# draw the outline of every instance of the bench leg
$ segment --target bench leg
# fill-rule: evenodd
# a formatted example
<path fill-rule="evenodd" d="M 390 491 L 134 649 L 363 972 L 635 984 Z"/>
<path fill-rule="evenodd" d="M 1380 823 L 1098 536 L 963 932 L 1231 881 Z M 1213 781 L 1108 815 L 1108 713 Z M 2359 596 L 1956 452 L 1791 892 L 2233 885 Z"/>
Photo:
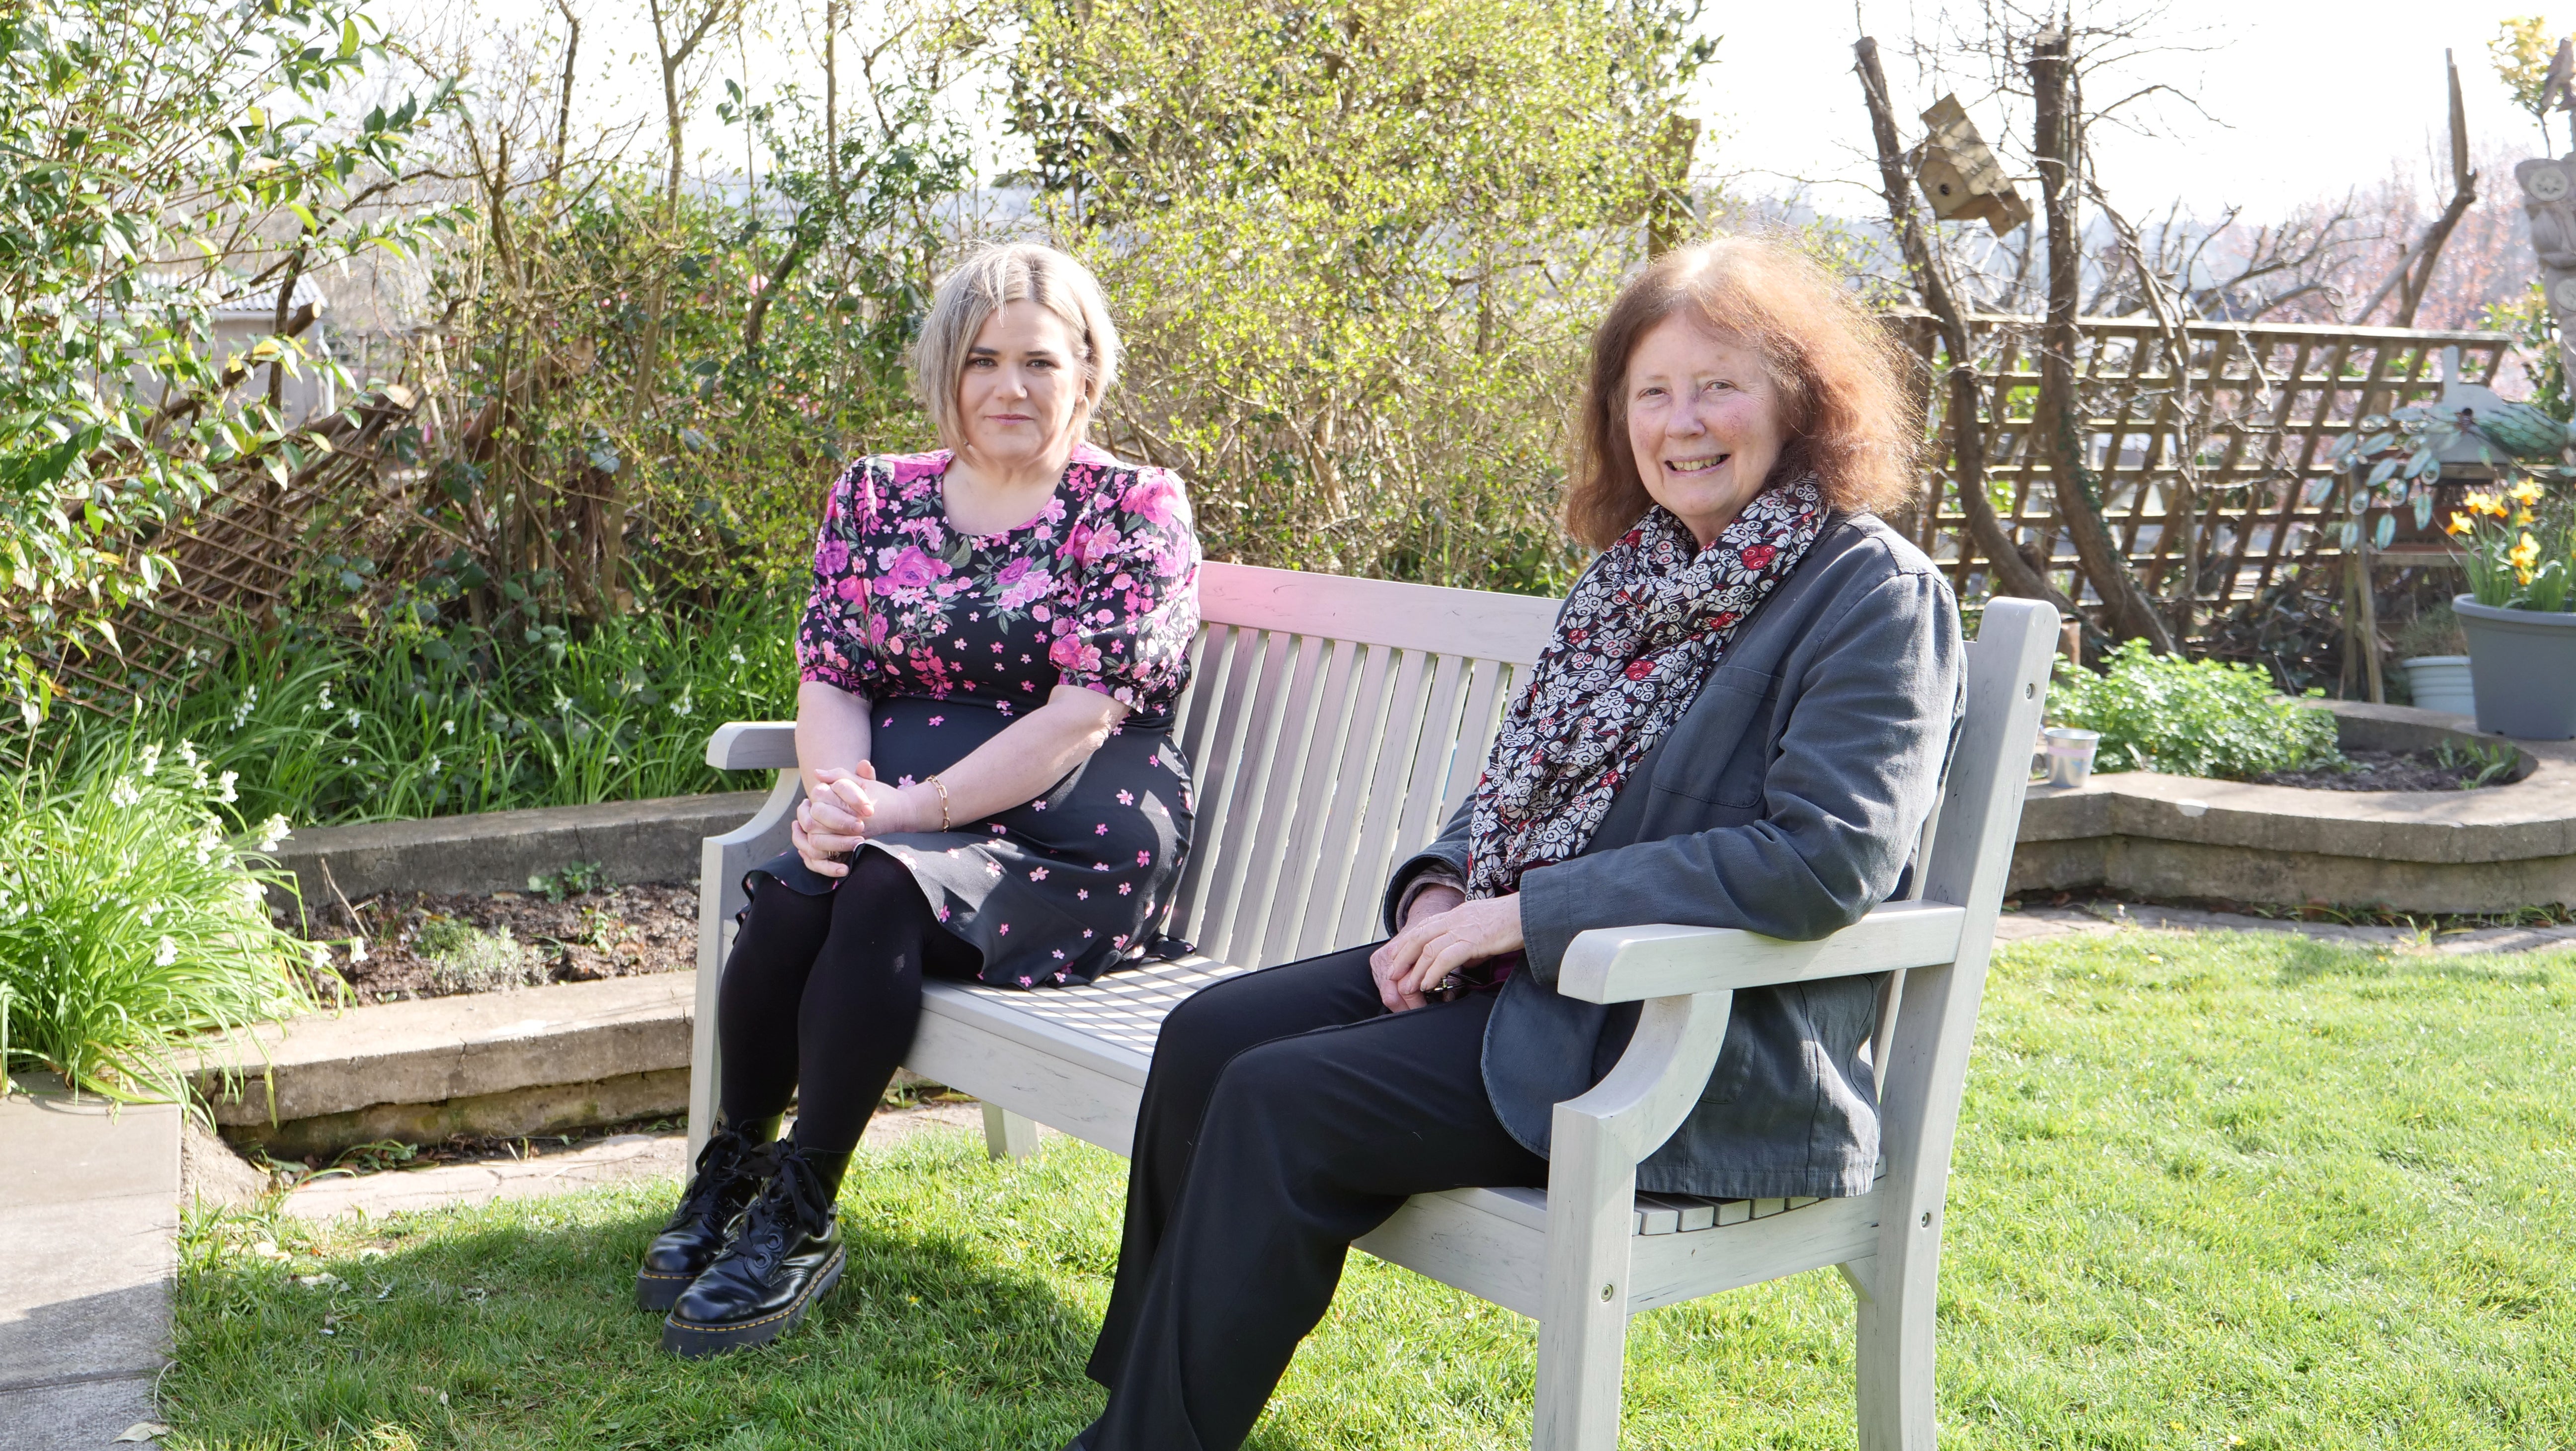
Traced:
<path fill-rule="evenodd" d="M 1038 1147 L 1038 1126 L 1034 1120 L 987 1102 L 981 1105 L 988 1153 L 992 1159 L 1021 1158 L 1034 1154 Z"/>
<path fill-rule="evenodd" d="M 1569 1115 L 1560 1104 L 1550 1172 L 1546 1279 L 1538 1344 L 1532 1445 L 1535 1451 L 1615 1451 L 1619 1441 L 1635 1180 L 1633 1164 L 1596 1132 L 1569 1132 Z"/>
<path fill-rule="evenodd" d="M 1842 1267 L 1857 1299 L 1856 1378 L 1860 1451 L 1933 1451 L 1937 1435 L 1934 1412 L 1934 1296 L 1932 1284 L 1906 1285 L 1907 1276 L 1887 1273 L 1883 1257 L 1877 1256 Z"/>

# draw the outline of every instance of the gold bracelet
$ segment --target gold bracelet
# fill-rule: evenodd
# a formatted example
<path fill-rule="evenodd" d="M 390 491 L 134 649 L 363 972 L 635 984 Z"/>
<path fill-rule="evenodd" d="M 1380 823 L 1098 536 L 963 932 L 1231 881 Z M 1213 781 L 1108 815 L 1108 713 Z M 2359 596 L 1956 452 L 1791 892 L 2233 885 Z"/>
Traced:
<path fill-rule="evenodd" d="M 949 793 L 939 775 L 935 773 L 926 778 L 926 783 L 937 791 L 941 804 L 942 815 L 939 830 L 944 833 L 951 829 L 951 815 Z"/>

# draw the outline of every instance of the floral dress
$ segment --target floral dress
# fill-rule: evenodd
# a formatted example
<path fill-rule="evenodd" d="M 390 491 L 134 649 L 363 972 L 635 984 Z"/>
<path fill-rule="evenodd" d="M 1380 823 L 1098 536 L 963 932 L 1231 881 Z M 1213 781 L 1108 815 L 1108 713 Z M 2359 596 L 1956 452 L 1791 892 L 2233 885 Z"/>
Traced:
<path fill-rule="evenodd" d="M 869 842 L 909 868 L 945 929 L 981 951 L 983 981 L 1013 988 L 1082 981 L 1153 951 L 1189 846 L 1193 811 L 1188 764 L 1170 733 L 1196 630 L 1198 548 L 1186 495 L 1170 470 L 1128 465 L 1087 444 L 1077 449 L 1045 510 L 1020 528 L 989 535 L 962 535 L 947 522 L 943 484 L 949 453 L 862 458 L 833 484 L 818 542 L 813 592 L 797 639 L 802 675 L 871 701 L 872 763 L 879 778 L 905 785 L 951 767 L 1065 683 L 1096 690 L 1131 708 L 1098 751 L 1032 801 L 945 832 L 890 833 Z M 756 869 L 798 892 L 816 896 L 836 886 L 789 853 Z"/>

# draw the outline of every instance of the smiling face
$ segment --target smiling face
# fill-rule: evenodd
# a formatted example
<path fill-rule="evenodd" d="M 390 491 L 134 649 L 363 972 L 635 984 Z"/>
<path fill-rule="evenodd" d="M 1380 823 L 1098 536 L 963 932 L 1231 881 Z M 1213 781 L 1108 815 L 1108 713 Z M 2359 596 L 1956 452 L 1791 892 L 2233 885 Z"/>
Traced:
<path fill-rule="evenodd" d="M 993 311 L 982 324 L 967 355 L 958 382 L 958 416 L 966 455 L 977 467 L 1003 479 L 1059 475 L 1087 420 L 1088 408 L 1078 337 L 1060 316 L 1035 302 L 1017 299 Z"/>
<path fill-rule="evenodd" d="M 1702 550 L 1759 493 L 1789 436 L 1781 392 L 1756 352 L 1688 315 L 1676 313 L 1642 334 L 1629 357 L 1623 395 L 1628 440 L 1641 481 L 1652 498 L 1690 527 Z"/>

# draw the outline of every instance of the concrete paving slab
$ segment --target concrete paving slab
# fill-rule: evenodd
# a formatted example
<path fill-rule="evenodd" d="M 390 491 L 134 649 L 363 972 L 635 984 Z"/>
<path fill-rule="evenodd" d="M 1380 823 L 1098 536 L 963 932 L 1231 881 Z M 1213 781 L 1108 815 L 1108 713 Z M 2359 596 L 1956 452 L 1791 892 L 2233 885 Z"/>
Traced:
<path fill-rule="evenodd" d="M 167 1361 L 180 1177 L 180 1112 L 174 1104 L 112 1108 L 96 1100 L 70 1101 L 56 1083 L 39 1080 L 0 1101 L 0 1242 L 12 1248 L 0 1261 L 0 1451 L 106 1446 L 136 1423 L 153 1421 L 153 1382 Z"/>
<path fill-rule="evenodd" d="M 527 1160 L 502 1160 L 311 1180 L 293 1189 L 282 1201 L 283 1212 L 301 1219 L 325 1220 L 352 1213 L 377 1216 L 539 1196 L 639 1178 L 656 1177 L 677 1181 L 686 1170 L 686 1135 L 619 1135 L 571 1150 L 537 1155 Z M 883 1148 L 925 1131 L 981 1132 L 981 1106 L 969 1103 L 929 1103 L 880 1113 L 870 1121 L 863 1140 L 869 1148 Z"/>
<path fill-rule="evenodd" d="M 256 1030 L 255 1040 L 212 1045 L 193 1064 L 200 1087 L 214 1099 L 216 1120 L 227 1125 L 265 1124 L 273 1118 L 284 1121 L 351 1112 L 380 1104 L 432 1104 L 541 1086 L 591 1082 L 687 1067 L 694 1014 L 695 970 L 366 1006 L 304 1016 Z M 238 1094 L 215 1093 L 228 1073 L 239 1078 Z"/>
<path fill-rule="evenodd" d="M 553 808 L 542 808 L 298 830 L 274 854 L 280 865 L 295 873 L 306 904 L 331 901 L 331 883 L 352 900 L 389 890 L 451 893 L 522 889 L 531 874 L 554 871 L 576 861 L 597 863 L 608 881 L 628 883 L 688 880 L 696 875 L 703 838 L 729 832 L 750 818 L 767 796 L 766 786 L 759 790 Z M 329 862 L 330 882 L 321 876 L 324 861 Z"/>
<path fill-rule="evenodd" d="M 16 1391 L 0 1390 L 0 1451 L 91 1451 L 116 1445 L 118 1437 L 137 1425 L 149 1426 L 159 1422 L 154 1400 L 155 1379 L 149 1375 L 55 1385 Z M 123 1444 L 159 1446 L 157 1437 Z"/>

